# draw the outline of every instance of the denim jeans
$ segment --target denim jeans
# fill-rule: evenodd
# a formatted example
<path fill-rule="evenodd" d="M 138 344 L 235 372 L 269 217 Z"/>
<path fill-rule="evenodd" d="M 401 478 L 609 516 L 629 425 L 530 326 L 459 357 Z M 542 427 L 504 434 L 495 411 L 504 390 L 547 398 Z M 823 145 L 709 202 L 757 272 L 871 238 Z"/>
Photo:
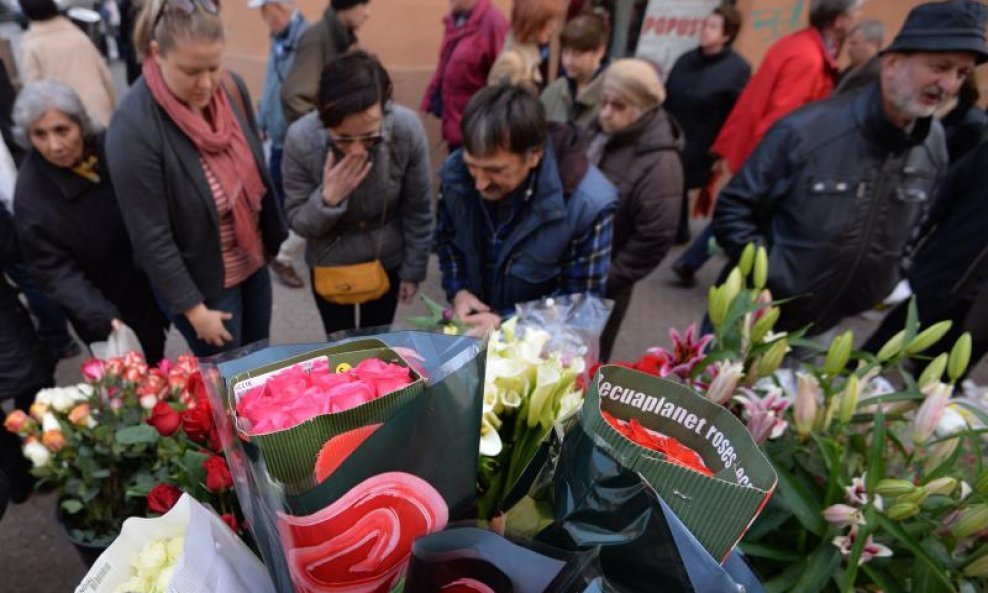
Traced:
<path fill-rule="evenodd" d="M 277 195 L 278 202 L 284 209 L 284 193 L 283 178 L 281 166 L 283 155 L 283 148 L 272 145 L 270 149 L 269 162 L 269 168 L 271 179 Z"/>
<path fill-rule="evenodd" d="M 225 289 L 219 298 L 205 303 L 207 308 L 231 313 L 233 318 L 223 323 L 234 339 L 220 347 L 213 346 L 199 339 L 192 325 L 183 314 L 169 315 L 172 322 L 187 341 L 193 353 L 198 357 L 204 357 L 239 348 L 246 345 L 269 338 L 272 313 L 272 291 L 270 277 L 267 266 L 262 266 L 258 271 L 236 286 Z"/>
<path fill-rule="evenodd" d="M 397 308 L 400 285 L 400 279 L 396 270 L 391 270 L 387 272 L 390 284 L 390 290 L 379 299 L 358 305 L 339 305 L 325 300 L 315 290 L 314 272 L 310 283 L 312 292 L 327 335 L 343 330 L 361 329 L 389 325 L 393 323 L 395 312 Z M 356 317 L 357 307 L 359 307 L 360 314 L 359 325 Z"/>
<path fill-rule="evenodd" d="M 683 267 L 693 272 L 698 271 L 710 259 L 709 248 L 710 239 L 714 237 L 713 224 L 709 223 L 693 241 L 687 249 L 682 254 L 676 262 L 679 266 Z"/>

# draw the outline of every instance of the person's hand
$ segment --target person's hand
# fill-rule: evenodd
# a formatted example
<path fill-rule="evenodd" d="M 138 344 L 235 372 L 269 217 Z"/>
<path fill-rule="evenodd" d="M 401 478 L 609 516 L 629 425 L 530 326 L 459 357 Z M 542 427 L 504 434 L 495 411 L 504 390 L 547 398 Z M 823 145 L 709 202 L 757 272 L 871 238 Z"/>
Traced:
<path fill-rule="evenodd" d="M 406 305 L 411 304 L 418 290 L 418 284 L 413 282 L 401 281 L 399 291 L 399 299 L 402 304 Z"/>
<path fill-rule="evenodd" d="M 496 329 L 500 327 L 501 320 L 500 316 L 494 313 L 486 312 L 472 314 L 464 323 L 471 328 L 467 331 L 467 335 L 478 337 L 484 336 L 488 331 Z"/>
<path fill-rule="evenodd" d="M 331 207 L 337 206 L 359 186 L 371 171 L 372 163 L 367 153 L 356 154 L 348 153 L 337 163 L 335 153 L 330 149 L 325 162 L 323 172 L 322 196 L 325 203 Z"/>
<path fill-rule="evenodd" d="M 484 303 L 467 290 L 461 290 L 454 296 L 453 303 L 454 315 L 464 324 L 483 331 L 488 328 L 495 329 L 500 326 L 500 317 L 491 311 L 489 306 Z"/>
<path fill-rule="evenodd" d="M 200 304 L 184 312 L 199 339 L 215 347 L 221 347 L 225 344 L 232 341 L 233 337 L 226 328 L 223 322 L 232 319 L 233 315 L 228 312 L 208 309 L 204 304 Z"/>

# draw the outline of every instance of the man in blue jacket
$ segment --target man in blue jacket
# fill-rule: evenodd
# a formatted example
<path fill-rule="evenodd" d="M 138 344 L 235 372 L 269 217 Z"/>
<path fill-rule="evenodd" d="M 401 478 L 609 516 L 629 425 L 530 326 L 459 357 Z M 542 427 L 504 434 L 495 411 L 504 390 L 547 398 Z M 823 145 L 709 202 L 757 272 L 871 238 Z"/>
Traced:
<path fill-rule="evenodd" d="M 479 91 L 468 104 L 462 122 L 464 146 L 449 157 L 440 171 L 441 188 L 435 244 L 442 275 L 442 285 L 459 319 L 468 325 L 496 327 L 503 316 L 512 314 L 515 304 L 553 295 L 584 293 L 603 296 L 610 263 L 610 250 L 617 191 L 597 168 L 591 165 L 584 149 L 567 125 L 550 131 L 539 99 L 517 86 L 498 85 Z"/>
<path fill-rule="evenodd" d="M 284 194 L 281 167 L 284 143 L 287 131 L 287 125 L 280 98 L 282 85 L 294 61 L 300 38 L 309 25 L 304 17 L 291 0 L 251 0 L 247 6 L 257 8 L 271 33 L 271 44 L 258 116 L 260 128 L 270 142 L 269 169 L 280 203 L 284 205 Z M 289 237 L 283 244 L 271 267 L 279 281 L 290 288 L 301 288 L 305 284 L 294 268 L 293 262 L 301 256 L 305 245 L 304 240 L 291 231 Z"/>

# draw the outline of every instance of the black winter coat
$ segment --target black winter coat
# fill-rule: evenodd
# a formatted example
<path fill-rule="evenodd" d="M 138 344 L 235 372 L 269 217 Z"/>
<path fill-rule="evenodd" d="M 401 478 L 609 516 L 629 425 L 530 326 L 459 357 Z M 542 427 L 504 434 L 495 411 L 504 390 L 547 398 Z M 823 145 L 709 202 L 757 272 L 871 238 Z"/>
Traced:
<path fill-rule="evenodd" d="M 111 319 L 119 318 L 138 333 L 150 361 L 156 361 L 163 353 L 166 319 L 158 307 L 146 277 L 136 266 L 131 246 L 105 163 L 102 138 L 94 138 L 88 150 L 98 158 L 99 182 L 90 181 L 68 170 L 50 164 L 36 150 L 29 153 L 20 169 L 15 194 L 15 219 L 23 259 L 33 279 L 67 314 L 80 338 L 87 343 L 105 340 L 111 331 Z"/>
<path fill-rule="evenodd" d="M 20 302 L 17 291 L 5 278 L 4 269 L 19 258 L 13 217 L 0 205 L 0 401 L 9 398 L 16 398 L 18 407 L 25 409 L 32 402 L 36 391 L 52 384 L 55 361 L 36 332 L 28 312 Z"/>
<path fill-rule="evenodd" d="M 224 292 L 224 270 L 215 200 L 207 181 L 196 146 L 157 103 L 142 77 L 128 92 L 114 116 L 106 140 L 107 159 L 119 205 L 130 236 L 137 260 L 170 313 L 178 315 L 198 304 L 215 301 Z M 268 257 L 274 257 L 287 234 L 285 219 L 265 164 L 261 142 L 254 131 L 254 116 L 250 98 L 241 79 L 235 78 L 249 113 L 241 114 L 233 97 L 230 101 L 250 146 L 267 191 L 263 197 L 259 223 L 261 239 Z"/>
<path fill-rule="evenodd" d="M 676 233 L 684 188 L 683 171 L 680 156 L 684 143 L 682 131 L 662 108 L 647 114 L 629 128 L 612 136 L 605 145 L 598 167 L 618 189 L 619 201 L 615 215 L 611 265 L 608 280 L 608 295 L 613 295 L 630 288 L 654 270 L 669 251 Z M 600 132 L 596 123 L 591 128 L 591 132 Z"/>
<path fill-rule="evenodd" d="M 686 142 L 682 157 L 687 190 L 705 186 L 715 159 L 709 150 L 751 76 L 751 66 L 729 47 L 719 54 L 708 56 L 698 49 L 683 54 L 675 63 L 666 82 L 667 96 L 664 107 L 675 119 L 684 130 Z"/>
<path fill-rule="evenodd" d="M 855 93 L 841 95 L 804 107 L 776 124 L 720 195 L 715 212 L 714 227 L 718 243 L 734 258 L 752 241 L 769 247 L 769 286 L 775 298 L 797 298 L 783 306 L 779 329 L 791 331 L 812 322 L 812 333 L 824 332 L 845 318 L 871 308 L 889 293 L 898 280 L 899 263 L 921 217 L 927 213 L 948 164 L 942 126 L 930 119 L 916 121 L 911 135 L 894 126 L 886 117 L 877 83 Z"/>

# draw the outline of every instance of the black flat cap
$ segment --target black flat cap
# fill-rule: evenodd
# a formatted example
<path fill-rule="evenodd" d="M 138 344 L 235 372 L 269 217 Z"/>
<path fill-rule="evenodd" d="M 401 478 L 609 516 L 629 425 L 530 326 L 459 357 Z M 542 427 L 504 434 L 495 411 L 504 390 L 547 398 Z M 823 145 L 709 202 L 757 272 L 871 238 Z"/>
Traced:
<path fill-rule="evenodd" d="M 890 46 L 881 53 L 896 52 L 974 52 L 978 65 L 988 60 L 988 49 L 985 42 L 985 23 L 988 16 L 988 7 L 976 0 L 951 0 L 944 2 L 937 2 L 919 5 L 910 11 L 902 28 Z"/>

